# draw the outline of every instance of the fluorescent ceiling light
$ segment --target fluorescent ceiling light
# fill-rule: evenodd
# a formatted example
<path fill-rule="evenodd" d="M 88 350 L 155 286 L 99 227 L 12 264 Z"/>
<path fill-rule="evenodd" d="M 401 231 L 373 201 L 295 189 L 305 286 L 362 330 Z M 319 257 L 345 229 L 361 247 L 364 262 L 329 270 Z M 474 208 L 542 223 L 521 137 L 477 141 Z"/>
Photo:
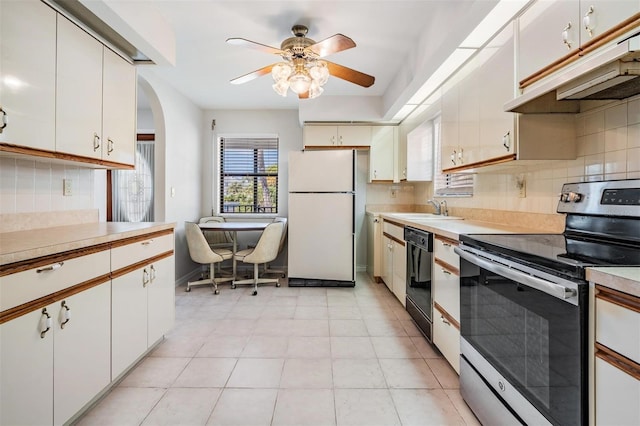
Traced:
<path fill-rule="evenodd" d="M 529 3 L 529 0 L 501 0 L 491 11 L 476 27 L 459 46 L 462 48 L 480 48 L 488 41 L 509 21 L 525 6 Z"/>
<path fill-rule="evenodd" d="M 476 52 L 476 49 L 464 49 L 458 48 L 452 52 L 452 53 L 428 79 L 422 86 L 410 99 L 407 103 L 416 105 L 421 103 L 430 95 L 464 63 Z"/>

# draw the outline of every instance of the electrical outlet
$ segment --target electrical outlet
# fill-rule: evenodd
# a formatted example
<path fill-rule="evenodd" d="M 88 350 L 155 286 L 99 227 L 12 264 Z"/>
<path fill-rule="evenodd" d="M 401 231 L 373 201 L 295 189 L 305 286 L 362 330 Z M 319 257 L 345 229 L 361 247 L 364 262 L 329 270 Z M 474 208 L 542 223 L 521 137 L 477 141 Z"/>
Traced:
<path fill-rule="evenodd" d="M 525 183 L 523 180 L 522 185 L 519 186 L 518 190 L 518 194 L 519 198 L 526 198 L 526 181 Z"/>
<path fill-rule="evenodd" d="M 72 194 L 72 180 L 70 179 L 63 179 L 63 196 L 71 196 Z"/>

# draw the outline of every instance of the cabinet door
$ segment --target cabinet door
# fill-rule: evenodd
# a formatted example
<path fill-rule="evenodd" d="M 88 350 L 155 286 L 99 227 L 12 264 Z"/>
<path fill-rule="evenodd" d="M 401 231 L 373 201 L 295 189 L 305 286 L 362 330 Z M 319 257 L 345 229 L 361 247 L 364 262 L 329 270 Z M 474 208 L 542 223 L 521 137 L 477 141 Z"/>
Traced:
<path fill-rule="evenodd" d="M 393 247 L 392 253 L 393 255 L 393 264 L 392 268 L 393 272 L 393 292 L 403 306 L 406 306 L 406 248 L 404 244 L 399 243 L 396 241 L 392 241 Z"/>
<path fill-rule="evenodd" d="M 45 322 L 46 316 L 43 312 L 53 318 L 55 306 L 51 305 L 43 309 L 39 309 L 4 323 L 0 327 L 0 425 L 16 425 L 20 424 L 43 425 L 53 423 L 53 362 L 54 322 L 51 320 L 51 327 L 43 334 L 40 333 L 47 328 Z"/>
<path fill-rule="evenodd" d="M 387 237 L 383 236 L 382 239 L 383 243 L 382 250 L 383 250 L 382 255 L 383 258 L 382 263 L 382 278 L 386 286 L 393 292 L 393 243 L 391 239 Z"/>
<path fill-rule="evenodd" d="M 175 316 L 175 291 L 174 256 L 170 256 L 148 266 L 150 278 L 147 287 L 148 325 L 147 338 L 148 346 L 152 345 L 173 327 Z"/>
<path fill-rule="evenodd" d="M 53 151 L 55 147 L 55 95 L 56 61 L 56 12 L 41 1 L 0 1 L 0 73 L 2 77 L 0 84 L 0 106 L 6 115 L 7 126 L 0 131 L 0 142 Z"/>
<path fill-rule="evenodd" d="M 402 182 L 407 181 L 408 177 L 407 162 L 407 141 L 406 137 L 400 138 L 399 135 L 399 128 L 394 126 L 394 145 L 395 149 L 394 176 L 394 182 Z M 432 167 L 432 164 L 429 164 L 429 167 Z"/>
<path fill-rule="evenodd" d="M 56 151 L 66 153 L 93 158 L 101 159 L 104 142 L 101 140 L 102 118 L 102 91 L 103 45 L 64 17 L 58 15 L 58 22 L 56 104 Z"/>
<path fill-rule="evenodd" d="M 441 105 L 441 168 L 444 170 L 457 166 L 457 159 L 456 155 L 458 150 L 459 140 L 459 135 L 458 124 L 459 120 L 458 107 L 458 94 L 459 90 L 457 85 L 448 85 L 443 90 Z"/>
<path fill-rule="evenodd" d="M 54 348 L 54 424 L 63 424 L 76 413 L 96 395 L 110 383 L 110 313 L 111 305 L 110 300 L 111 286 L 109 282 L 94 287 L 69 297 L 55 304 L 54 314 L 55 341 Z"/>
<path fill-rule="evenodd" d="M 338 146 L 337 126 L 305 126 L 303 129 L 303 140 L 305 146 Z"/>
<path fill-rule="evenodd" d="M 636 0 L 580 0 L 580 15 L 582 18 L 580 28 L 580 43 L 584 44 L 596 37 L 601 35 L 624 20 L 632 16 L 640 11 L 640 1 Z"/>
<path fill-rule="evenodd" d="M 133 165 L 135 161 L 136 104 L 136 74 L 135 67 L 107 48 L 104 48 L 103 81 L 103 124 L 102 131 L 104 147 L 103 156 L 104 160 Z"/>
<path fill-rule="evenodd" d="M 433 287 L 433 297 L 435 301 L 452 316 L 455 320 L 460 321 L 460 281 L 459 276 L 452 271 L 436 263 L 434 265 L 432 281 Z"/>
<path fill-rule="evenodd" d="M 433 312 L 434 316 L 433 321 L 433 341 L 453 368 L 459 374 L 460 370 L 459 366 L 460 358 L 460 331 L 452 324 L 447 320 L 445 315 L 436 307 L 434 307 Z"/>
<path fill-rule="evenodd" d="M 477 71 L 477 78 L 480 103 L 479 104 L 479 122 L 478 155 L 474 158 L 473 162 L 483 161 L 515 153 L 515 114 L 504 111 L 504 104 L 514 98 L 515 92 L 514 69 L 515 65 L 514 48 L 513 25 L 509 25 L 492 39 L 479 55 L 486 56 L 484 64 Z"/>
<path fill-rule="evenodd" d="M 369 155 L 369 182 L 382 181 L 392 182 L 394 178 L 394 127 L 388 126 L 374 127 L 371 143 L 371 147 Z"/>
<path fill-rule="evenodd" d="M 628 374 L 603 360 L 599 358 L 595 358 L 595 424 L 605 426 L 636 425 L 640 424 L 640 406 L 637 401 L 640 401 L 640 381 Z"/>
<path fill-rule="evenodd" d="M 371 142 L 371 134 L 372 130 L 370 126 L 338 126 L 337 131 L 337 138 L 338 136 L 337 144 L 341 146 L 370 146 Z"/>
<path fill-rule="evenodd" d="M 543 0 L 534 2 L 519 18 L 519 30 L 517 76 L 518 82 L 528 77 L 569 53 L 578 49 L 580 42 L 580 33 L 581 21 L 578 0 L 562 1 Z M 566 31 L 566 42 L 565 44 L 562 31 Z"/>
<path fill-rule="evenodd" d="M 111 356 L 112 368 L 112 380 L 114 380 L 142 354 L 147 350 L 147 290 L 144 281 L 150 279 L 144 272 L 144 267 L 112 279 L 112 291 L 111 295 L 112 305 L 111 316 L 112 338 Z"/>

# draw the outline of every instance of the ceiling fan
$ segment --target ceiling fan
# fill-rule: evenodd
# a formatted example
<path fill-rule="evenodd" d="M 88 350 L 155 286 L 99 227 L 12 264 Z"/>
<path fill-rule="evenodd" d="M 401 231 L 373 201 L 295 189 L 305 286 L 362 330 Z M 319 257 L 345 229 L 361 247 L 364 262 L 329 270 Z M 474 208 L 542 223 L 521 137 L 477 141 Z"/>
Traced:
<path fill-rule="evenodd" d="M 271 73 L 275 81 L 272 87 L 280 96 L 286 96 L 289 88 L 301 99 L 314 98 L 318 96 L 324 91 L 323 87 L 330 75 L 364 87 L 370 87 L 375 81 L 374 77 L 347 67 L 324 60 L 325 56 L 355 47 L 355 43 L 352 39 L 341 34 L 336 34 L 319 42 L 306 37 L 309 28 L 303 25 L 294 25 L 291 30 L 294 36 L 284 40 L 279 49 L 242 38 L 230 38 L 226 40 L 229 44 L 237 45 L 281 56 L 284 62 L 269 65 L 247 74 L 231 80 L 231 84 L 241 84 L 252 80 L 258 77 Z"/>

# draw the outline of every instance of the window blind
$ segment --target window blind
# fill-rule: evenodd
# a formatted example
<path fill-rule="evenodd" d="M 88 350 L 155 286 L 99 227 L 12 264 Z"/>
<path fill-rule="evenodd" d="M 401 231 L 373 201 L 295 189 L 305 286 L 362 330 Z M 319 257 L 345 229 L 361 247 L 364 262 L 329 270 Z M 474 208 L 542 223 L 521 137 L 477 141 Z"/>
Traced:
<path fill-rule="evenodd" d="M 221 213 L 265 213 L 270 214 L 277 213 L 278 163 L 278 138 L 220 138 L 220 207 Z"/>
<path fill-rule="evenodd" d="M 442 173 L 441 138 L 441 129 L 440 116 L 433 120 L 434 136 L 434 153 L 436 168 L 434 180 L 434 196 L 456 196 L 460 197 L 473 195 L 474 178 L 474 174 L 470 173 Z"/>

